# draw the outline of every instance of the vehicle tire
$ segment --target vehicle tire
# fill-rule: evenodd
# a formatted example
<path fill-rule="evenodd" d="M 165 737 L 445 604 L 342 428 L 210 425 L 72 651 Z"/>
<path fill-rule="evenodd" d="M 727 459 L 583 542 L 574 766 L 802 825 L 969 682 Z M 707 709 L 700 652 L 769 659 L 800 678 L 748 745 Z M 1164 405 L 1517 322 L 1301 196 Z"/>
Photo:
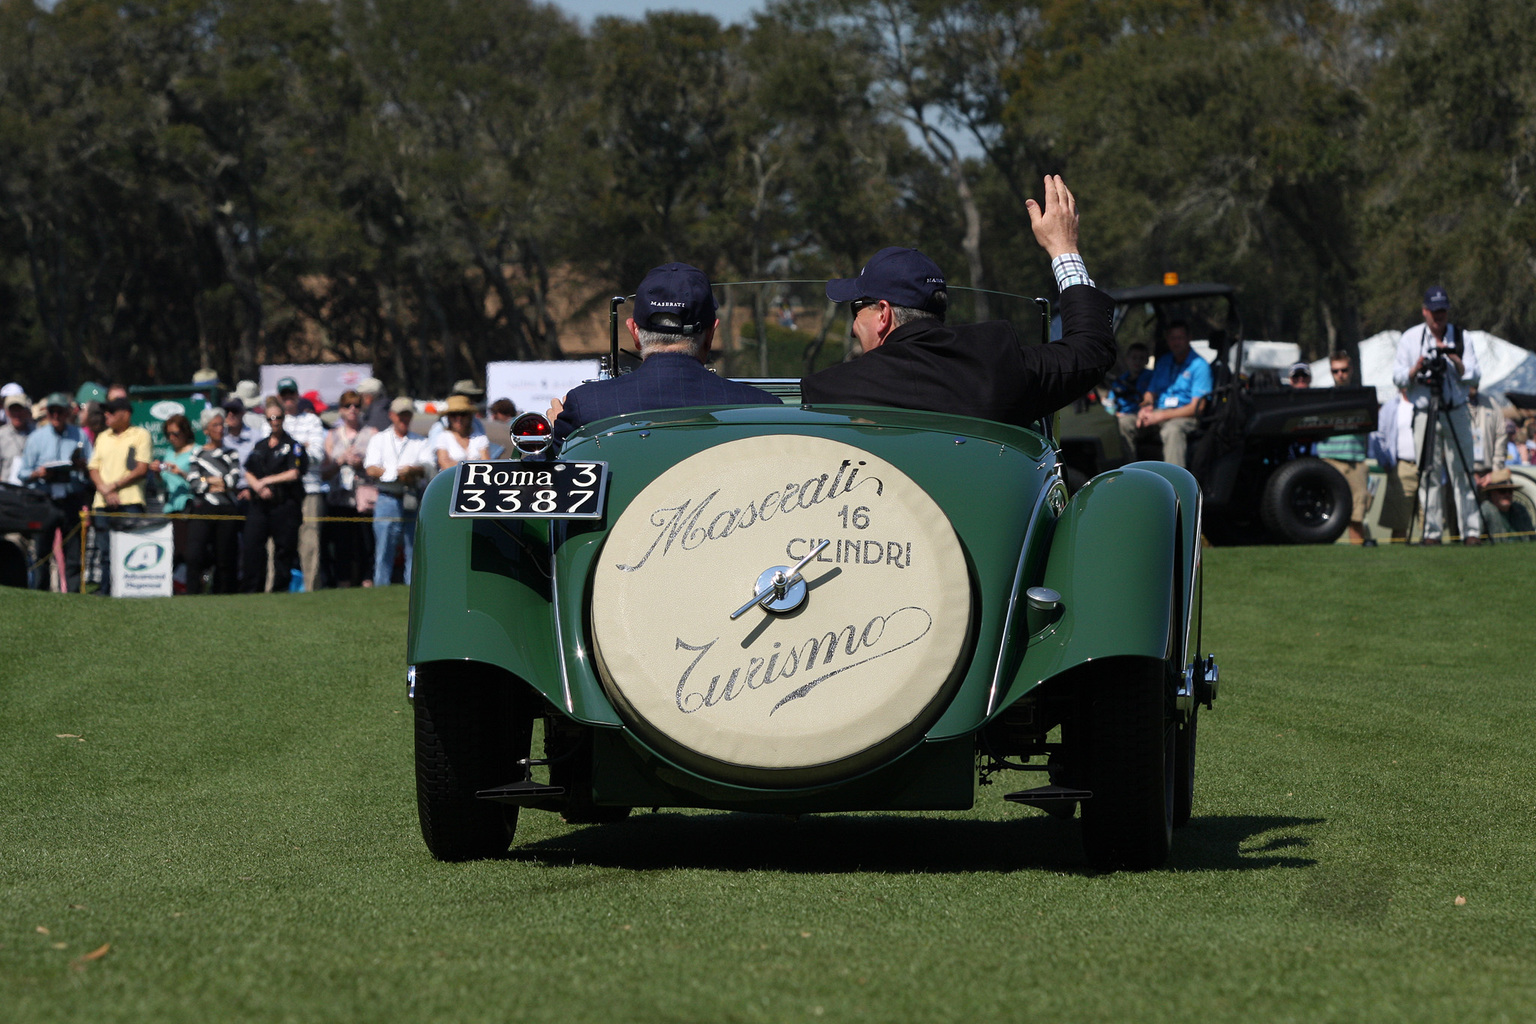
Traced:
<path fill-rule="evenodd" d="M 1173 826 L 1177 829 L 1188 824 L 1192 813 L 1198 725 L 1198 707 L 1191 709 L 1186 720 L 1176 726 L 1175 740 Z"/>
<path fill-rule="evenodd" d="M 416 773 L 419 818 L 423 837 L 433 857 L 447 862 L 500 856 L 509 848 L 516 825 L 518 807 L 476 799 L 475 792 L 522 777 L 517 761 L 528 756 L 531 734 L 531 716 L 516 709 L 512 683 L 418 669 L 414 700 Z"/>
<path fill-rule="evenodd" d="M 1291 543 L 1332 543 L 1343 533 L 1348 523 L 1352 502 L 1348 483 L 1339 472 L 1320 459 L 1305 457 L 1286 462 L 1273 473 L 1265 485 L 1260 505 L 1260 516 L 1266 528 L 1274 535 Z"/>
<path fill-rule="evenodd" d="M 1153 869 L 1162 865 L 1170 853 L 1175 797 L 1175 728 L 1170 711 L 1170 697 L 1162 661 L 1115 661 L 1096 668 L 1096 678 L 1088 680 L 1079 717 L 1081 778 L 1093 797 L 1082 802 L 1082 840 L 1088 864 L 1098 871 Z"/>
<path fill-rule="evenodd" d="M 0 586 L 27 588 L 27 557 L 19 546 L 7 540 L 0 539 Z"/>

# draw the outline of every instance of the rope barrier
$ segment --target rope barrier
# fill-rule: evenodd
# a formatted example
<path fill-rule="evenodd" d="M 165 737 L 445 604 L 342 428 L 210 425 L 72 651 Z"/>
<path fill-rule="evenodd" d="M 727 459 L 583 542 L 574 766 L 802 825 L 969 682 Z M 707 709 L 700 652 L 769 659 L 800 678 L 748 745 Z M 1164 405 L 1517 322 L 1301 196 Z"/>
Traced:
<path fill-rule="evenodd" d="M 223 514 L 192 513 L 114 512 L 91 510 L 85 513 L 93 517 L 112 519 L 131 519 L 200 520 L 243 521 L 249 517 L 237 513 Z M 407 522 L 418 518 L 413 516 L 375 517 L 369 512 L 353 516 L 336 516 L 302 517 L 302 522 Z"/>

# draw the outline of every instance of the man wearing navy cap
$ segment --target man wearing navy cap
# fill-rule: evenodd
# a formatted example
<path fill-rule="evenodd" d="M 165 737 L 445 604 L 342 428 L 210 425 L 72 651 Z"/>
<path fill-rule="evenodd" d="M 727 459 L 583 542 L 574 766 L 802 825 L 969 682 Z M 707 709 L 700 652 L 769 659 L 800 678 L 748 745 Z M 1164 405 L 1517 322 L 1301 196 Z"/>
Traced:
<path fill-rule="evenodd" d="M 1444 288 L 1436 286 L 1425 293 L 1422 311 L 1424 323 L 1410 328 L 1400 336 L 1393 367 L 1393 380 L 1414 406 L 1413 429 L 1415 450 L 1419 452 L 1420 494 L 1423 500 L 1423 544 L 1441 544 L 1444 518 L 1440 476 L 1446 468 L 1455 498 L 1460 535 L 1468 545 L 1480 544 L 1481 518 L 1472 479 L 1473 443 L 1467 386 L 1480 380 L 1480 368 L 1475 351 L 1460 328 L 1448 322 L 1449 298 Z M 1435 440 L 1427 460 L 1422 454 L 1432 395 L 1439 391 Z M 1436 356 L 1444 356 L 1443 369 L 1436 369 Z"/>
<path fill-rule="evenodd" d="M 625 322 L 639 350 L 643 363 L 633 372 L 607 380 L 581 385 L 550 407 L 555 439 L 561 441 L 578 427 L 599 419 L 655 409 L 713 405 L 779 404 L 779 400 L 765 391 L 712 373 L 704 367 L 717 329 L 716 306 L 708 279 L 698 269 L 683 263 L 670 263 L 651 270 L 642 281 L 634 298 L 634 315 Z"/>
<path fill-rule="evenodd" d="M 890 247 L 877 252 L 857 277 L 830 281 L 825 291 L 830 300 L 850 303 L 851 333 L 862 349 L 862 356 L 803 378 L 801 395 L 806 403 L 876 405 L 959 414 L 1025 426 L 1081 397 L 1101 381 L 1118 356 L 1111 327 L 1112 299 L 1093 285 L 1077 248 L 1078 220 L 1074 198 L 1059 176 L 1045 177 L 1045 207 L 1031 200 L 1027 203 L 1035 238 L 1050 256 L 1061 295 L 1062 343 L 1023 348 L 1008 321 L 946 327 L 947 291 L 942 270 L 919 250 Z"/>

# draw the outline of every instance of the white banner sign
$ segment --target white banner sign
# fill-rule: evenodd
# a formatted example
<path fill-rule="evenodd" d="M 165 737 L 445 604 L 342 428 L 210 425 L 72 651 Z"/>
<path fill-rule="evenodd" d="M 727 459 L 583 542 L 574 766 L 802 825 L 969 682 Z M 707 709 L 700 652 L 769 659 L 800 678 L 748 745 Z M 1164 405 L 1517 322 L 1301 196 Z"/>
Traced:
<path fill-rule="evenodd" d="M 315 390 L 327 405 L 335 404 L 343 392 L 355 389 L 358 384 L 373 374 L 371 364 L 328 363 L 324 364 L 283 364 L 263 365 L 260 369 L 260 386 L 263 395 L 276 395 L 278 381 L 286 377 L 294 378 L 301 396 Z"/>
<path fill-rule="evenodd" d="M 165 522 L 159 526 L 135 530 L 114 530 L 110 532 L 111 576 L 110 593 L 115 597 L 168 597 L 172 595 L 173 551 L 173 533 L 171 523 Z"/>
<path fill-rule="evenodd" d="M 501 361 L 488 363 L 486 369 L 487 403 L 503 398 L 511 399 L 519 412 L 546 412 L 552 399 L 562 398 L 573 388 L 596 377 L 599 371 L 599 360 L 564 360 L 560 361 Z"/>

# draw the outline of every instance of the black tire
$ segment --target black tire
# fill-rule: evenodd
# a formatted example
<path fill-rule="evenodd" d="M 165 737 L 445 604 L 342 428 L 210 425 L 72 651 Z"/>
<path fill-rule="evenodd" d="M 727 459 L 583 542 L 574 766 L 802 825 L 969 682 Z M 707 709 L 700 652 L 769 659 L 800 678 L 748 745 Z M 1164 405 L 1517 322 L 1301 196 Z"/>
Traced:
<path fill-rule="evenodd" d="M 1165 863 L 1171 847 L 1175 791 L 1175 733 L 1164 666 L 1160 661 L 1124 660 L 1095 667 L 1095 678 L 1088 680 L 1079 717 L 1081 777 L 1093 796 L 1081 803 L 1082 838 L 1086 859 L 1098 871 L 1155 869 Z"/>
<path fill-rule="evenodd" d="M 1285 462 L 1269 478 L 1265 485 L 1260 505 L 1261 520 L 1270 533 L 1290 543 L 1319 544 L 1332 543 L 1343 533 L 1348 524 L 1352 503 L 1348 482 L 1338 471 L 1320 459 L 1307 457 Z"/>
<path fill-rule="evenodd" d="M 498 857 L 508 850 L 516 827 L 518 807 L 476 799 L 476 791 L 518 780 L 523 774 L 516 761 L 529 755 L 532 717 L 517 707 L 515 681 L 479 679 L 466 675 L 418 669 L 414 699 L 416 775 L 419 819 L 424 840 L 433 856 L 446 862 Z"/>
<path fill-rule="evenodd" d="M 1192 814 L 1198 726 L 1198 707 L 1191 710 L 1185 720 L 1177 725 L 1175 734 L 1173 827 L 1180 828 L 1188 824 Z"/>
<path fill-rule="evenodd" d="M 0 586 L 23 588 L 27 587 L 27 570 L 28 560 L 26 555 L 20 547 L 8 540 L 0 539 Z"/>

